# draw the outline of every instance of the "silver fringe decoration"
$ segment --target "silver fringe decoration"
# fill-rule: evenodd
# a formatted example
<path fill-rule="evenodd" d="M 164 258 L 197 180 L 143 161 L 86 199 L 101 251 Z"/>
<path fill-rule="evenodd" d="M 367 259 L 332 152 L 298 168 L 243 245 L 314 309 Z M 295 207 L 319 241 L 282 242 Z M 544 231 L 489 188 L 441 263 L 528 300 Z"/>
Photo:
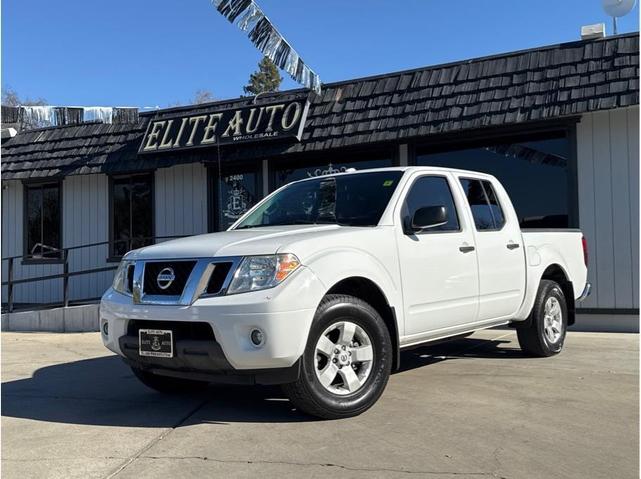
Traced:
<path fill-rule="evenodd" d="M 3 105 L 3 114 L 11 112 L 15 123 L 19 123 L 21 129 L 26 130 L 32 129 L 84 123 L 89 122 L 97 122 L 105 124 L 119 124 L 138 123 L 138 108 L 132 107 L 86 107 L 82 106 L 66 107 L 46 105 L 47 106 L 20 106 L 12 108 L 13 112 Z"/>
<path fill-rule="evenodd" d="M 319 76 L 307 66 L 297 53 L 278 31 L 256 3 L 252 0 L 211 0 L 212 4 L 221 14 L 242 31 L 247 32 L 250 40 L 261 52 L 292 77 L 296 81 L 306 87 L 314 90 L 319 95 L 321 91 L 321 84 Z"/>

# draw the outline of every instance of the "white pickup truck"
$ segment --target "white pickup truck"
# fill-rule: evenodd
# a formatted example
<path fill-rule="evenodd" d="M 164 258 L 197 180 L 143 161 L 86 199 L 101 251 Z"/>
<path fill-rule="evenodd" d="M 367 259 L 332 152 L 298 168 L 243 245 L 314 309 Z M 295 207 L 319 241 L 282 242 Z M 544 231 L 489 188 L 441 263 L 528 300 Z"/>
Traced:
<path fill-rule="evenodd" d="M 508 195 L 495 177 L 475 172 L 426 167 L 400 167 L 344 173 L 294 182 L 270 194 L 226 231 L 170 241 L 132 251 L 123 258 L 111 287 L 103 296 L 100 309 L 101 336 L 107 348 L 122 356 L 142 383 L 162 392 L 184 391 L 215 382 L 250 384 L 281 384 L 294 405 L 301 410 L 326 419 L 357 415 L 372 406 L 382 394 L 391 372 L 399 367 L 401 350 L 433 341 L 464 335 L 475 330 L 509 324 L 516 328 L 520 345 L 529 355 L 548 356 L 561 352 L 568 326 L 574 322 L 575 304 L 588 295 L 586 243 L 579 230 L 522 230 Z"/>

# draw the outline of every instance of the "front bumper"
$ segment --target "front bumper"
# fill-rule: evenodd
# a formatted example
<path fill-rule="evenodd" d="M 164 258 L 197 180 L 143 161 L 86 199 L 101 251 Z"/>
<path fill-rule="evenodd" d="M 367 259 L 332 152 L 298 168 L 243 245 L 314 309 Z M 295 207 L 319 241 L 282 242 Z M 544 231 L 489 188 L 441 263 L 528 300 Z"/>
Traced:
<path fill-rule="evenodd" d="M 131 363 L 148 364 L 149 357 L 142 361 L 137 352 L 137 336 L 128 331 L 129 320 L 152 321 L 157 325 L 166 322 L 204 322 L 211 326 L 214 338 L 201 341 L 196 345 L 187 343 L 180 345 L 183 351 L 196 351 L 196 354 L 178 356 L 178 337 L 176 346 L 177 356 L 166 361 L 150 365 L 168 370 L 202 372 L 210 374 L 258 370 L 292 368 L 303 353 L 316 308 L 324 294 L 325 288 L 310 269 L 302 267 L 281 284 L 272 289 L 233 295 L 197 299 L 191 306 L 134 304 L 131 297 L 108 289 L 101 301 L 100 315 L 102 338 L 106 347 L 125 358 Z M 265 339 L 261 347 L 254 346 L 250 340 L 250 333 L 255 327 L 264 332 Z M 106 336 L 104 330 L 104 323 L 108 323 Z"/>
<path fill-rule="evenodd" d="M 248 369 L 240 370 L 233 368 L 226 358 L 220 346 L 213 337 L 202 339 L 187 339 L 180 335 L 180 329 L 175 322 L 137 321 L 139 327 L 149 327 L 144 323 L 153 323 L 153 327 L 162 327 L 162 323 L 179 334 L 174 341 L 174 358 L 147 357 L 139 355 L 139 339 L 136 333 L 137 329 L 129 327 L 126 335 L 120 337 L 118 342 L 126 363 L 133 367 L 159 375 L 179 377 L 217 383 L 238 384 L 280 384 L 292 382 L 299 378 L 300 369 L 298 361 L 288 368 Z M 187 325 L 192 323 L 183 323 Z"/>

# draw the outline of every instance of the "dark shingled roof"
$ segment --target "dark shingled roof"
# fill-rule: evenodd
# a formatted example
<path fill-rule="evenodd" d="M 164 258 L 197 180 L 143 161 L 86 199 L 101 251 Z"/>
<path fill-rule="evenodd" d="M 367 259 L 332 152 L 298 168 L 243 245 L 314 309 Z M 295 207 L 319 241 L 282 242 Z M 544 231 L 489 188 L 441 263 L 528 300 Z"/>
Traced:
<path fill-rule="evenodd" d="M 21 132 L 2 145 L 2 179 L 17 179 L 53 176 L 63 176 L 71 174 L 87 174 L 121 168 L 129 170 L 137 164 L 137 146 L 145 128 L 146 120 L 140 120 L 137 125 L 92 123 L 46 128 Z"/>
<path fill-rule="evenodd" d="M 270 142 L 250 147 L 226 147 L 225 158 L 246 158 L 266 155 L 296 153 L 395 141 L 407 141 L 416 137 L 553 119 L 595 111 L 639 104 L 639 41 L 638 32 L 595 40 L 580 41 L 552 46 L 324 85 L 322 95 L 311 95 L 312 102 L 301 143 Z M 197 152 L 179 155 L 175 153 L 135 156 L 147 122 L 154 116 L 174 115 L 179 112 L 197 112 L 203 109 L 224 109 L 248 103 L 246 98 L 194 106 L 169 109 L 142 116 L 139 125 L 78 125 L 21 133 L 3 145 L 2 178 L 10 178 L 138 170 L 148 167 L 168 166 L 177 162 L 200 161 L 211 153 Z M 260 97 L 265 101 L 305 96 L 305 90 L 294 90 Z"/>

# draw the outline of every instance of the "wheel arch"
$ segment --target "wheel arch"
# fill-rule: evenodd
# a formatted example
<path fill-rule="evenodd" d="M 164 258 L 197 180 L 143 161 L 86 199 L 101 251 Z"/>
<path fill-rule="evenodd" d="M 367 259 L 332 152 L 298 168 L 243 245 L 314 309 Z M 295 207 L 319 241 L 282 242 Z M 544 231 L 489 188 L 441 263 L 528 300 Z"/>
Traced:
<path fill-rule="evenodd" d="M 559 284 L 564 294 L 566 302 L 568 314 L 568 325 L 574 324 L 576 319 L 575 304 L 575 299 L 573 283 L 569 280 L 569 276 L 562 266 L 556 263 L 548 265 L 542 274 L 539 283 L 539 285 L 541 280 L 551 280 Z"/>
<path fill-rule="evenodd" d="M 380 314 L 388 329 L 392 343 L 393 351 L 393 359 L 392 370 L 395 371 L 400 367 L 400 350 L 398 320 L 395 308 L 389 303 L 388 299 L 382 289 L 371 279 L 360 276 L 350 276 L 339 281 L 329 288 L 326 294 L 347 294 L 358 298 L 366 302 L 376 310 Z"/>

